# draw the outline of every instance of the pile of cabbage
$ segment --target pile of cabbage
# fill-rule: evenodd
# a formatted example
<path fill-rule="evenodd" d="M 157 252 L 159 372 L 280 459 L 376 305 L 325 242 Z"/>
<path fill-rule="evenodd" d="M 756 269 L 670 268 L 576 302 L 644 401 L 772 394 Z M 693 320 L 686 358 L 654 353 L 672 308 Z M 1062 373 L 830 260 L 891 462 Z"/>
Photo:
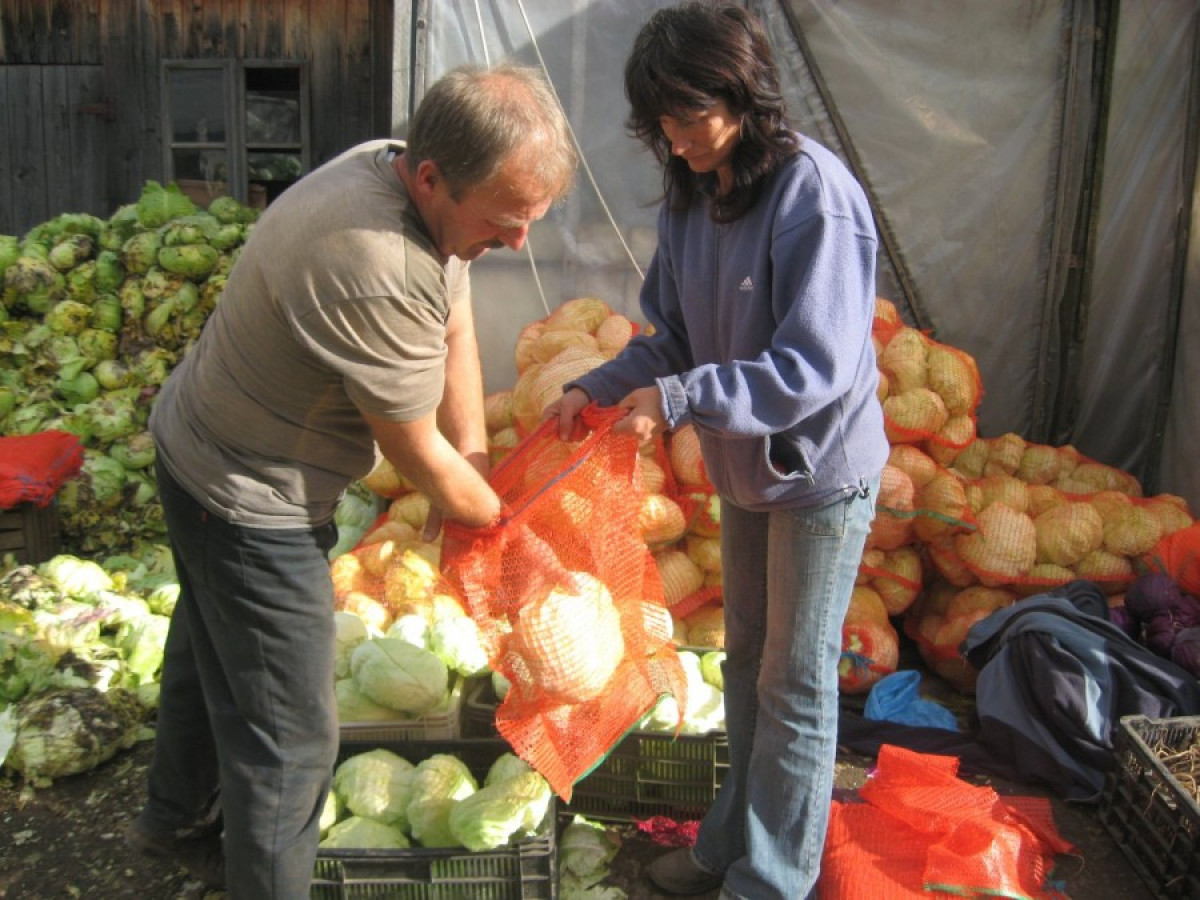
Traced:
<path fill-rule="evenodd" d="M 22 236 L 0 236 L 0 435 L 25 435 L 56 428 L 77 435 L 86 450 L 81 476 L 64 485 L 58 495 L 64 549 L 77 553 L 125 551 L 141 541 L 160 539 L 165 530 L 153 475 L 154 446 L 144 428 L 158 388 L 191 347 L 221 294 L 227 275 L 258 213 L 230 197 L 217 198 L 203 211 L 175 186 L 148 181 L 136 203 L 125 204 L 107 219 L 80 213 L 65 213 L 32 228 Z"/>
<path fill-rule="evenodd" d="M 152 735 L 145 725 L 156 707 L 167 631 L 179 589 L 165 547 L 151 559 L 113 558 L 110 566 L 62 553 L 36 566 L 18 565 L 0 576 L 0 763 L 37 786 L 59 777 L 90 770 L 136 740 Z"/>
<path fill-rule="evenodd" d="M 1118 623 L 1132 636 L 1139 639 L 1150 649 L 1159 655 L 1174 662 L 1192 675 L 1200 677 L 1200 599 L 1187 592 L 1179 582 L 1166 572 L 1147 572 L 1136 578 L 1126 593 L 1123 609 L 1127 615 Z"/>
<path fill-rule="evenodd" d="M 328 849 L 401 849 L 413 846 L 434 848 L 463 847 L 472 851 L 492 850 L 537 834 L 553 825 L 553 794 L 548 782 L 525 762 L 508 751 L 497 756 L 480 782 L 468 764 L 452 752 L 435 752 L 415 764 L 391 749 L 379 747 L 349 755 L 335 769 L 332 788 L 321 819 L 321 847 Z"/>
<path fill-rule="evenodd" d="M 474 621 L 462 611 L 445 610 L 436 616 L 409 614 L 397 618 L 382 632 L 367 625 L 357 614 L 344 610 L 335 611 L 337 643 L 335 666 L 335 687 L 339 720 L 342 724 L 402 722 L 443 715 L 457 715 L 461 702 L 465 679 L 489 672 L 488 658 Z"/>

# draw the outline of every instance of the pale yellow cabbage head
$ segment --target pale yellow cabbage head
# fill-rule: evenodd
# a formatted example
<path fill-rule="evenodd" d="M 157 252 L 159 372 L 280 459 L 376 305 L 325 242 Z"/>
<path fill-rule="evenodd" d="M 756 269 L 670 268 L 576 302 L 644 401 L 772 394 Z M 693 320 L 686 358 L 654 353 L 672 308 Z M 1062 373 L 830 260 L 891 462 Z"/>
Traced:
<path fill-rule="evenodd" d="M 888 464 L 900 469 L 908 474 L 915 488 L 921 489 L 930 481 L 939 470 L 938 464 L 926 453 L 915 445 L 909 444 L 898 444 L 891 447 L 888 459 Z"/>
<path fill-rule="evenodd" d="M 702 587 L 704 578 L 704 572 L 693 558 L 682 550 L 671 548 L 654 553 L 654 558 L 662 586 L 664 598 L 668 608 L 676 604 Z"/>
<path fill-rule="evenodd" d="M 1175 495 L 1161 494 L 1151 498 L 1144 504 L 1144 508 L 1158 520 L 1164 536 L 1190 526 L 1194 520 L 1188 511 L 1187 504 L 1183 498 Z"/>
<path fill-rule="evenodd" d="M 634 331 L 633 323 L 626 317 L 620 314 L 613 314 L 608 317 L 596 328 L 595 335 L 600 352 L 605 358 L 610 359 L 618 354 L 626 346 L 633 335 Z"/>
<path fill-rule="evenodd" d="M 958 453 L 953 460 L 952 467 L 964 477 L 969 478 L 977 478 L 982 476 L 990 456 L 990 440 L 983 438 L 976 438 L 973 442 Z"/>
<path fill-rule="evenodd" d="M 1077 577 L 1102 583 L 1110 583 L 1123 584 L 1134 576 L 1131 562 L 1126 558 L 1099 548 L 1086 554 L 1074 567 Z"/>
<path fill-rule="evenodd" d="M 522 659 L 532 684 L 524 687 L 562 703 L 581 703 L 599 696 L 609 683 L 624 655 L 624 645 L 619 612 L 607 587 L 595 577 L 583 572 L 572 572 L 568 583 L 541 589 L 526 600 L 517 616 L 510 638 L 510 649 Z"/>
<path fill-rule="evenodd" d="M 883 402 L 883 408 L 889 427 L 889 435 L 893 441 L 901 441 L 907 436 L 895 433 L 895 429 L 926 434 L 935 434 L 944 426 L 949 415 L 941 398 L 936 392 L 924 387 L 918 387 L 899 393 L 893 393 Z"/>
<path fill-rule="evenodd" d="M 1027 483 L 1045 485 L 1050 484 L 1058 478 L 1062 467 L 1063 456 L 1056 447 L 1031 443 L 1026 446 L 1016 470 L 1016 476 Z"/>
<path fill-rule="evenodd" d="M 610 306 L 603 300 L 595 297 L 576 297 L 565 302 L 553 310 L 545 320 L 546 330 L 567 329 L 594 334 L 597 329 L 612 313 Z"/>
<path fill-rule="evenodd" d="M 928 388 L 927 366 L 929 341 L 919 330 L 904 325 L 895 334 L 884 348 L 878 359 L 878 368 L 888 376 L 891 394 L 899 394 L 918 388 Z"/>
<path fill-rule="evenodd" d="M 1131 504 L 1116 517 L 1106 518 L 1104 522 L 1104 549 L 1119 556 L 1136 557 L 1151 551 L 1162 537 L 1162 526 L 1153 513 L 1139 505 Z"/>
<path fill-rule="evenodd" d="M 1071 501 L 1068 496 L 1056 488 L 1050 485 L 1031 484 L 1028 488 L 1029 507 L 1027 512 L 1035 518 L 1051 508 Z"/>
<path fill-rule="evenodd" d="M 994 502 L 1003 502 L 1010 508 L 1020 512 L 1028 512 L 1029 500 L 1027 485 L 1015 476 L 1004 474 L 994 474 L 981 477 L 970 485 L 978 492 L 977 497 L 973 496 L 969 490 L 968 495 L 976 511 L 982 510 Z"/>
<path fill-rule="evenodd" d="M 969 521 L 971 514 L 963 481 L 949 470 L 939 470 L 917 494 L 914 508 L 933 515 L 918 515 L 914 521 L 915 532 L 921 540 L 927 541 L 943 534 L 952 533 L 961 529 L 963 523 Z"/>
<path fill-rule="evenodd" d="M 1085 502 L 1066 501 L 1046 510 L 1034 519 L 1038 561 L 1064 567 L 1074 566 L 1088 553 L 1099 548 L 1103 543 L 1104 524 L 1100 515 L 1093 506 Z"/>
<path fill-rule="evenodd" d="M 574 330 L 552 330 L 548 327 L 534 342 L 530 351 L 535 361 L 546 364 L 565 349 L 573 348 L 600 356 L 600 350 L 598 342 L 594 336 L 586 331 Z"/>
<path fill-rule="evenodd" d="M 942 428 L 935 434 L 936 440 L 931 442 L 930 452 L 938 451 L 937 461 L 945 465 L 953 461 L 976 437 L 976 422 L 969 414 L 951 412 Z"/>
<path fill-rule="evenodd" d="M 1013 509 L 1001 502 L 994 502 L 980 512 L 977 521 L 978 531 L 955 537 L 955 548 L 961 558 L 979 577 L 982 584 L 994 586 L 1017 580 L 1031 569 L 1036 560 L 1036 527 L 1028 515 Z"/>
<path fill-rule="evenodd" d="M 1026 440 L 1014 433 L 1007 433 L 990 441 L 988 459 L 983 468 L 983 475 L 1000 474 L 1013 474 L 1017 471 L 1027 446 Z"/>
<path fill-rule="evenodd" d="M 934 341 L 929 341 L 927 353 L 927 371 L 928 385 L 942 397 L 949 412 L 955 416 L 972 413 L 979 402 L 979 376 L 973 359 L 964 352 Z"/>

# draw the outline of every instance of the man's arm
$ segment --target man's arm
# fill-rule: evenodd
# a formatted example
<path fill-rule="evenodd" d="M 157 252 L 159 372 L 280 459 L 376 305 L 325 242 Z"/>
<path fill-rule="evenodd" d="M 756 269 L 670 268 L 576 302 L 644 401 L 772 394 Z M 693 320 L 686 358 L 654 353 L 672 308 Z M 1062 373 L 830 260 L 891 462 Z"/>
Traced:
<path fill-rule="evenodd" d="M 430 538 L 439 529 L 442 516 L 476 527 L 492 523 L 501 513 L 501 501 L 485 480 L 490 470 L 483 406 L 482 373 L 470 301 L 464 300 L 452 305 L 446 331 L 447 353 L 443 397 L 436 413 L 413 422 L 392 422 L 368 416 L 367 420 L 383 455 L 431 501 L 431 522 L 426 530 Z"/>
<path fill-rule="evenodd" d="M 372 428 L 375 439 L 384 455 L 398 471 L 410 480 L 444 516 L 472 527 L 481 527 L 494 522 L 502 512 L 500 499 L 487 483 L 484 477 L 447 439 L 438 428 L 437 415 L 432 414 L 413 422 L 391 422 L 368 415 L 367 420 Z"/>
<path fill-rule="evenodd" d="M 445 339 L 447 348 L 444 395 L 437 412 L 437 426 L 452 445 L 486 478 L 490 471 L 483 401 L 483 383 L 479 351 L 470 300 L 462 300 L 452 305 L 448 320 Z"/>

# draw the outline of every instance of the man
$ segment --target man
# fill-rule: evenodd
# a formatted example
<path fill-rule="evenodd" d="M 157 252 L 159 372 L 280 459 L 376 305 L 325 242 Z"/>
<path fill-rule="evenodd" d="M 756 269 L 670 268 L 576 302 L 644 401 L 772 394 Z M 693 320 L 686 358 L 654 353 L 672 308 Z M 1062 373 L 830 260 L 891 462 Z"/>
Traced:
<path fill-rule="evenodd" d="M 148 802 L 127 833 L 130 845 L 152 855 L 175 858 L 212 884 L 224 881 L 233 900 L 307 898 L 317 844 L 319 815 L 329 788 L 339 739 L 333 688 L 334 630 L 328 552 L 337 536 L 332 514 L 345 487 L 385 457 L 431 500 L 434 532 L 442 515 L 470 526 L 484 526 L 499 516 L 502 503 L 489 486 L 481 372 L 465 263 L 496 247 L 521 248 L 530 228 L 570 187 L 577 161 L 564 118 L 551 89 L 532 69 L 502 67 L 454 70 L 431 87 L 413 118 L 407 145 L 382 140 L 360 145 L 311 173 L 275 200 L 256 225 L 198 342 L 164 386 L 150 421 L 158 450 L 157 473 L 181 589 L 166 648 L 154 760 L 148 778 Z"/>

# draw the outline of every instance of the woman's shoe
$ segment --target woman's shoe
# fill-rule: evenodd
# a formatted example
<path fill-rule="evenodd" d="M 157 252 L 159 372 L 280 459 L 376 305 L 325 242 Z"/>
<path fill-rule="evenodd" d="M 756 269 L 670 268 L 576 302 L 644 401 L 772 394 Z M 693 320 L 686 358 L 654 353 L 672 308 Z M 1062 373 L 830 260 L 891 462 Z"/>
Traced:
<path fill-rule="evenodd" d="M 676 895 L 693 895 L 709 892 L 721 886 L 724 880 L 722 875 L 710 872 L 699 865 L 694 858 L 690 848 L 678 848 L 657 858 L 646 868 L 649 878 L 658 887 L 665 892 Z"/>

